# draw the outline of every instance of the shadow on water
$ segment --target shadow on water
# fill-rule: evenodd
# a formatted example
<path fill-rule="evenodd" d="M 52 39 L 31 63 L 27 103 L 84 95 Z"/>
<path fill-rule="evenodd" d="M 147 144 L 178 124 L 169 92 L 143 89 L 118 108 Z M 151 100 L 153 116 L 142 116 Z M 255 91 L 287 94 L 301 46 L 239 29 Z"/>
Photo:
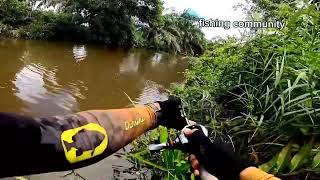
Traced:
<path fill-rule="evenodd" d="M 186 60 L 176 56 L 138 49 L 125 50 L 117 49 L 111 50 L 96 46 L 90 45 L 73 44 L 66 42 L 51 42 L 16 40 L 0 40 L 0 111 L 7 112 L 13 112 L 37 116 L 48 116 L 68 114 L 80 111 L 92 109 L 107 109 L 128 107 L 130 102 L 125 93 L 132 99 L 141 104 L 167 99 L 166 89 L 171 83 L 183 81 L 183 72 L 187 66 Z M 117 179 L 136 179 L 147 173 L 137 173 L 136 169 L 121 156 L 125 153 L 121 150 L 118 154 L 110 157 L 97 164 L 75 171 L 82 176 L 89 180 L 111 179 L 115 177 L 120 177 Z M 42 175 L 32 176 L 32 180 L 53 179 L 60 179 L 63 173 L 51 173 Z M 70 179 L 70 177 L 62 178 L 63 179 Z"/>

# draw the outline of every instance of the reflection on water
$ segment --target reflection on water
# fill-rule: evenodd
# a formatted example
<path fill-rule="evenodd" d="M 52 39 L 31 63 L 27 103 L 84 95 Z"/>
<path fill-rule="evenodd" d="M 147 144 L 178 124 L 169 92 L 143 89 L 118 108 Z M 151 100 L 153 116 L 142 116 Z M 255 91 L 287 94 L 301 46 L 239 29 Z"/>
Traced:
<path fill-rule="evenodd" d="M 141 103 L 154 100 L 158 100 L 162 98 L 162 89 L 167 88 L 174 82 L 181 82 L 183 79 L 183 72 L 187 66 L 186 60 L 176 56 L 138 49 L 134 49 L 127 51 L 116 49 L 110 50 L 99 47 L 88 45 L 75 45 L 71 43 L 59 42 L 25 41 L 21 40 L 0 40 L 0 100 L 0 111 L 5 111 L 22 113 L 26 113 L 31 115 L 44 116 L 66 114 L 84 110 L 94 109 L 121 108 L 131 104 L 125 93 Z"/>
<path fill-rule="evenodd" d="M 128 55 L 128 57 L 123 58 L 123 60 L 119 66 L 119 72 L 120 74 L 124 74 L 137 73 L 139 69 L 140 61 L 140 53 L 138 52 L 136 53 L 132 53 Z"/>
<path fill-rule="evenodd" d="M 99 47 L 88 45 L 75 45 L 71 43 L 63 42 L 50 42 L 15 40 L 0 40 L 0 111 L 7 112 L 13 112 L 38 116 L 49 116 L 73 113 L 79 111 L 94 109 L 102 109 L 121 108 L 126 107 L 131 104 L 125 93 L 132 99 L 142 104 L 165 99 L 167 95 L 165 89 L 169 87 L 171 83 L 183 81 L 183 72 L 187 66 L 186 60 L 166 54 L 162 54 L 143 50 L 133 49 L 128 51 L 120 50 L 110 50 Z M 112 156 L 90 168 L 84 168 L 79 173 L 91 180 L 100 179 L 111 179 L 114 172 L 111 166 L 119 163 L 119 159 Z M 50 174 L 46 176 L 33 176 L 31 180 L 56 179 L 61 179 L 54 175 Z M 128 166 L 127 161 L 123 160 L 123 166 Z"/>
<path fill-rule="evenodd" d="M 26 101 L 32 103 L 37 103 L 36 99 L 34 98 L 39 98 L 44 95 L 45 95 L 46 91 L 44 87 L 45 84 L 43 78 L 43 72 L 37 70 L 34 66 L 30 65 L 25 66 L 21 71 L 16 74 L 16 80 L 13 82 L 17 88 L 17 92 L 16 95 L 24 101 Z"/>
<path fill-rule="evenodd" d="M 74 60 L 75 58 L 76 62 L 79 62 L 85 60 L 85 59 L 87 56 L 86 46 L 84 45 L 74 45 L 73 48 L 73 52 Z"/>
<path fill-rule="evenodd" d="M 138 98 L 137 97 L 137 102 L 140 104 L 144 104 L 151 103 L 157 101 L 163 101 L 167 99 L 168 95 L 168 93 L 164 87 L 152 81 L 147 81 L 145 84 L 145 86 L 142 91 Z"/>
<path fill-rule="evenodd" d="M 159 64 L 160 63 L 162 58 L 162 54 L 158 53 L 155 53 L 155 54 L 152 59 L 155 64 Z"/>
<path fill-rule="evenodd" d="M 56 115 L 55 112 L 61 112 L 61 114 L 65 114 L 79 110 L 77 101 L 76 97 L 83 98 L 83 96 L 80 91 L 76 83 L 71 83 L 65 88 L 63 88 L 57 83 L 55 69 L 50 71 L 40 64 L 32 64 L 27 65 L 20 71 L 16 74 L 16 78 L 13 82 L 16 88 L 15 91 L 16 91 L 15 95 L 22 100 L 25 105 L 23 108 L 23 112 L 24 112 L 40 116 L 51 115 Z"/>

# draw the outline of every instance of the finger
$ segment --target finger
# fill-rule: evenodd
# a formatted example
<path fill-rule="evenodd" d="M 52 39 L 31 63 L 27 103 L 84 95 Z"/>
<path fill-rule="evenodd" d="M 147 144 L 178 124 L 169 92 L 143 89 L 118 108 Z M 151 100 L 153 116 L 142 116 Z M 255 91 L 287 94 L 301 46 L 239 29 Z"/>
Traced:
<path fill-rule="evenodd" d="M 200 176 L 200 171 L 199 170 L 195 170 L 194 173 L 195 176 Z"/>
<path fill-rule="evenodd" d="M 197 159 L 195 155 L 193 154 L 192 153 L 189 157 L 189 161 L 191 162 Z"/>
<path fill-rule="evenodd" d="M 191 154 L 189 157 L 189 159 L 191 166 L 193 170 L 199 170 L 200 163 L 199 162 L 194 154 Z"/>
<path fill-rule="evenodd" d="M 192 134 L 193 133 L 191 129 L 187 128 L 186 127 L 183 131 L 186 136 L 187 134 L 187 136 Z"/>
<path fill-rule="evenodd" d="M 199 170 L 199 161 L 197 160 L 193 160 L 191 163 L 192 168 L 195 170 Z"/>
<path fill-rule="evenodd" d="M 184 134 L 188 137 L 190 137 L 194 132 L 198 130 L 199 129 L 194 129 L 192 130 L 188 128 L 187 128 L 183 130 Z"/>

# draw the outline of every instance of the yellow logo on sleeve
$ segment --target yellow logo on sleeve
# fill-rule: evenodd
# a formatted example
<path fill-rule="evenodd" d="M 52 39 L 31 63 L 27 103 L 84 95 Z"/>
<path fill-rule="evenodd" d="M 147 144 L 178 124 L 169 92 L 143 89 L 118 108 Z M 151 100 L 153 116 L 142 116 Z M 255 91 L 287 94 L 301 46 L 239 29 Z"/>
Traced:
<path fill-rule="evenodd" d="M 61 135 L 61 141 L 65 154 L 66 158 L 70 163 L 74 163 L 89 159 L 99 155 L 103 153 L 107 147 L 108 145 L 108 136 L 104 128 L 99 125 L 94 123 L 90 123 L 81 127 L 64 131 Z M 104 137 L 103 141 L 101 142 L 99 146 L 95 147 L 94 150 L 91 150 L 85 151 L 79 156 L 77 156 L 77 150 L 79 150 L 75 147 L 71 147 L 70 151 L 66 148 L 66 143 L 70 144 L 74 143 L 73 139 L 74 135 L 75 137 L 81 130 L 94 131 L 101 133 Z"/>

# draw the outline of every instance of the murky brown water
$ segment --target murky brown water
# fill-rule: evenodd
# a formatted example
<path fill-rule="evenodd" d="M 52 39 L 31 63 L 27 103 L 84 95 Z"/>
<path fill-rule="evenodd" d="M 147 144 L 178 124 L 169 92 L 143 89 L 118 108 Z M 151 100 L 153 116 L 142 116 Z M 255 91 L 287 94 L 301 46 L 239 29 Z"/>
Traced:
<path fill-rule="evenodd" d="M 143 103 L 163 98 L 164 89 L 169 87 L 172 82 L 181 82 L 183 79 L 183 72 L 187 65 L 186 60 L 175 56 L 148 51 L 135 49 L 129 50 L 110 50 L 97 46 L 76 44 L 64 42 L 49 42 L 17 40 L 0 40 L 0 111 L 13 112 L 38 116 L 47 116 L 64 114 L 91 109 L 99 109 L 122 108 L 128 106 L 130 102 L 125 93 L 134 100 Z M 112 160 L 112 156 L 109 161 L 97 165 L 91 170 L 86 169 L 82 172 L 88 175 L 89 179 L 109 179 L 112 175 L 111 164 L 119 160 Z M 57 176 L 47 175 L 42 178 L 38 176 L 34 177 L 36 179 L 57 179 Z"/>

